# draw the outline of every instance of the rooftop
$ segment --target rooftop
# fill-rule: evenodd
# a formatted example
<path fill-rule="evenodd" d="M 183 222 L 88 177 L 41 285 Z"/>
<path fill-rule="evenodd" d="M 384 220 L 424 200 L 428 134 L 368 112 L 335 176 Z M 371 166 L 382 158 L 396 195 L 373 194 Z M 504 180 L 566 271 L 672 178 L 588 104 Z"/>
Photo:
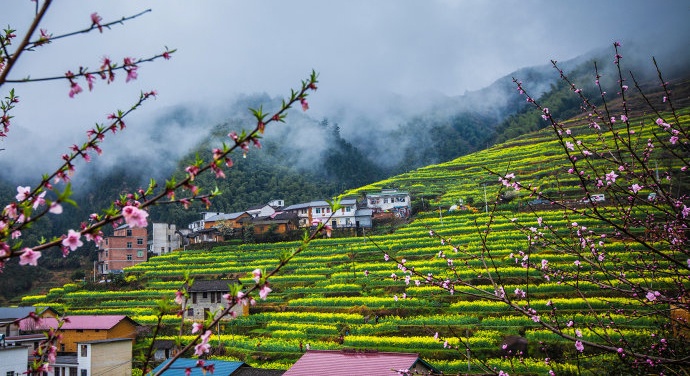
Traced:
<path fill-rule="evenodd" d="M 0 322 L 9 319 L 15 319 L 27 317 L 31 312 L 42 313 L 44 309 L 49 309 L 45 307 L 27 306 L 29 307 L 0 307 Z"/>
<path fill-rule="evenodd" d="M 207 222 L 230 220 L 235 219 L 246 213 L 246 212 L 242 211 L 244 212 L 239 212 L 226 214 L 222 213 L 217 215 L 211 216 L 206 219 Z"/>
<path fill-rule="evenodd" d="M 316 201 L 312 201 L 307 203 L 302 203 L 288 206 L 282 209 L 284 211 L 300 209 L 311 207 L 316 207 L 329 206 L 328 202 L 321 200 Z M 352 205 L 356 204 L 356 199 L 343 199 L 340 201 L 340 205 Z"/>
<path fill-rule="evenodd" d="M 241 282 L 237 279 L 220 279 L 216 280 L 195 280 L 189 291 L 190 292 L 218 291 L 229 291 L 228 284 L 238 284 Z"/>
<path fill-rule="evenodd" d="M 179 358 L 164 372 L 160 375 L 169 376 L 176 376 L 185 375 L 185 368 L 191 368 L 190 376 L 203 376 L 204 374 L 200 367 L 195 367 L 198 359 Z M 215 368 L 214 375 L 230 375 L 244 364 L 244 362 L 238 361 L 207 360 L 205 364 L 213 364 Z M 168 359 L 151 371 L 148 375 L 154 375 L 173 359 Z"/>
<path fill-rule="evenodd" d="M 364 375 L 380 376 L 387 375 L 399 375 L 398 370 L 409 370 L 420 362 L 430 369 L 435 370 L 420 358 L 417 353 L 398 353 L 386 352 L 346 350 L 307 350 L 305 354 L 289 369 L 283 374 L 287 376 L 303 375 L 307 376 L 318 375 L 343 376 Z"/>
<path fill-rule="evenodd" d="M 80 315 L 78 316 L 65 316 L 70 321 L 64 323 L 61 330 L 69 330 L 84 329 L 88 330 L 101 329 L 106 330 L 110 329 L 122 321 L 127 321 L 134 325 L 138 325 L 135 321 L 124 315 Z M 20 330 L 25 331 L 44 330 L 57 327 L 57 319 L 49 317 L 38 319 L 37 322 L 30 318 L 26 318 L 20 321 Z"/>

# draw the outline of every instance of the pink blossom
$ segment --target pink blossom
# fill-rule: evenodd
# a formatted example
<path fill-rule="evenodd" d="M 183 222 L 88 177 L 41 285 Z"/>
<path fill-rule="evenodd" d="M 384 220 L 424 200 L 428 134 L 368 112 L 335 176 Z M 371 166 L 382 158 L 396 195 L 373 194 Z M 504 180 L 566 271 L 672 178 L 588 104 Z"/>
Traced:
<path fill-rule="evenodd" d="M 203 330 L 203 324 L 201 323 L 196 323 L 196 322 L 192 324 L 192 333 L 196 333 L 202 330 Z"/>
<path fill-rule="evenodd" d="M 101 24 L 99 23 L 103 20 L 102 19 L 98 14 L 99 13 L 95 12 L 91 14 L 92 26 L 96 25 L 100 32 L 102 33 L 103 30 Z"/>
<path fill-rule="evenodd" d="M 124 68 L 127 73 L 126 82 L 128 82 L 131 80 L 136 79 L 138 75 L 137 72 L 138 66 L 135 65 L 132 58 L 127 57 L 125 58 L 124 59 Z"/>
<path fill-rule="evenodd" d="M 637 184 L 634 184 L 630 187 L 633 192 L 636 193 L 640 191 L 643 187 L 636 183 Z"/>
<path fill-rule="evenodd" d="M 178 291 L 175 292 L 176 297 L 175 298 L 175 303 L 181 305 L 183 302 L 184 293 L 183 292 L 178 290 Z"/>
<path fill-rule="evenodd" d="M 57 202 L 53 202 L 50 204 L 49 211 L 50 213 L 55 214 L 61 214 L 63 210 L 62 206 Z"/>
<path fill-rule="evenodd" d="M 77 82 L 71 81 L 70 84 L 70 89 L 69 94 L 68 94 L 70 98 L 73 98 L 74 96 L 75 95 L 83 91 L 83 90 L 79 85 Z"/>
<path fill-rule="evenodd" d="M 72 251 L 75 251 L 78 247 L 82 247 L 83 243 L 80 239 L 81 235 L 80 233 L 75 231 L 72 229 L 70 229 L 67 236 L 62 240 L 62 246 L 66 248 L 68 248 Z"/>
<path fill-rule="evenodd" d="M 575 332 L 576 336 L 578 337 L 582 337 L 582 333 L 581 333 L 580 329 L 576 329 Z"/>
<path fill-rule="evenodd" d="M 368 277 L 369 273 L 368 270 L 365 270 L 364 273 L 365 277 Z"/>
<path fill-rule="evenodd" d="M 272 290 L 268 285 L 264 285 L 260 290 L 259 293 L 260 298 L 263 300 L 265 300 L 266 299 L 268 295 Z"/>
<path fill-rule="evenodd" d="M 579 341 L 579 340 L 575 342 L 575 347 L 579 352 L 583 352 L 584 348 L 584 346 L 581 341 Z"/>
<path fill-rule="evenodd" d="M 197 356 L 203 355 L 204 353 L 208 353 L 210 349 L 210 345 L 207 343 L 200 343 L 195 346 L 195 350 L 194 355 Z"/>
<path fill-rule="evenodd" d="M 255 282 L 255 283 L 259 283 L 260 279 L 262 275 L 262 274 L 261 270 L 257 268 L 252 273 L 253 277 L 252 277 Z"/>
<path fill-rule="evenodd" d="M 300 101 L 303 111 L 307 111 L 309 108 L 309 106 L 306 100 L 307 99 L 301 98 L 300 97 Z"/>
<path fill-rule="evenodd" d="M 384 259 L 385 261 L 389 261 L 390 258 L 388 254 L 384 254 Z"/>
<path fill-rule="evenodd" d="M 131 228 L 145 228 L 147 225 L 147 221 L 148 213 L 145 211 L 134 206 L 129 205 L 122 208 L 122 214 L 124 218 L 127 225 Z"/>
<path fill-rule="evenodd" d="M 625 115 L 621 115 L 621 121 L 623 121 L 624 122 L 628 120 L 628 117 Z M 627 86 L 626 87 L 627 89 Z"/>
<path fill-rule="evenodd" d="M 393 299 L 394 297 L 394 301 L 396 301 L 397 302 L 399 298 L 398 297 L 397 295 L 394 295 Z"/>
<path fill-rule="evenodd" d="M 606 180 L 608 181 L 615 182 L 616 178 L 620 175 L 618 175 L 613 171 L 611 171 L 611 172 L 605 175 Z"/>
<path fill-rule="evenodd" d="M 572 142 L 566 141 L 565 143 L 567 148 L 571 150 L 574 150 L 574 144 L 570 143 Z"/>
<path fill-rule="evenodd" d="M 672 136 L 669 140 L 670 143 L 671 141 L 671 144 L 676 144 L 677 141 L 678 143 L 679 138 L 676 136 Z"/>
<path fill-rule="evenodd" d="M 660 294 L 658 291 L 651 292 L 651 291 L 646 294 L 646 297 L 650 302 L 655 301 Z"/>
<path fill-rule="evenodd" d="M 34 251 L 30 248 L 25 248 L 24 247 L 23 252 L 20 256 L 19 266 L 20 265 L 28 265 L 37 266 L 37 261 L 41 256 L 41 252 L 39 251 Z"/>
<path fill-rule="evenodd" d="M 17 190 L 18 194 L 15 196 L 17 201 L 23 201 L 27 198 L 28 198 L 31 191 L 30 187 L 29 186 L 23 187 L 18 185 Z"/>

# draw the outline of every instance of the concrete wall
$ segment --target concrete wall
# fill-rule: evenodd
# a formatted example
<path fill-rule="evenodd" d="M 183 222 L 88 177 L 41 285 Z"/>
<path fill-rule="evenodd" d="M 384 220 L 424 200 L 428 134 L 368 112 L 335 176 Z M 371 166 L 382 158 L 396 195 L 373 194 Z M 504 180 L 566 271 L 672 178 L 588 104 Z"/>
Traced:
<path fill-rule="evenodd" d="M 81 376 L 82 370 L 87 370 L 87 376 L 98 375 L 131 376 L 132 364 L 132 341 L 114 341 L 112 342 L 85 344 L 79 344 L 79 348 L 78 352 L 79 376 Z M 86 355 L 82 351 L 82 346 L 86 346 Z"/>
<path fill-rule="evenodd" d="M 12 373 L 13 371 L 15 376 L 19 376 L 27 371 L 29 348 L 21 346 L 13 346 L 11 347 L 0 347 L 0 375 L 4 376 Z"/>

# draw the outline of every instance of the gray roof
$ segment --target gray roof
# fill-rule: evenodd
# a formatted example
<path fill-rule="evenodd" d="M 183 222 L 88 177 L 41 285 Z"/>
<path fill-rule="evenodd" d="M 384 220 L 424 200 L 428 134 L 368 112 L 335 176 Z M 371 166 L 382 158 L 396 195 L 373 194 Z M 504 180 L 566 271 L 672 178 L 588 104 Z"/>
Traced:
<path fill-rule="evenodd" d="M 355 216 L 372 216 L 373 214 L 373 209 L 367 208 L 362 208 L 364 209 L 359 209 L 355 211 Z"/>
<path fill-rule="evenodd" d="M 208 222 L 219 221 L 236 219 L 237 218 L 246 213 L 246 212 L 242 211 L 244 212 L 240 212 L 225 214 L 221 214 L 210 217 L 205 220 Z"/>
<path fill-rule="evenodd" d="M 43 311 L 46 307 L 27 306 L 29 307 L 0 307 L 0 320 L 15 319 L 27 317 L 32 311 L 38 313 Z"/>
<path fill-rule="evenodd" d="M 238 279 L 219 279 L 217 280 L 195 280 L 193 284 L 188 291 L 192 292 L 223 291 L 229 291 L 228 284 L 238 284 L 240 283 Z"/>
<path fill-rule="evenodd" d="M 55 365 L 77 365 L 78 363 L 78 357 L 75 355 L 58 355 L 57 357 L 56 355 L 56 360 Z"/>
<path fill-rule="evenodd" d="M 282 209 L 284 211 L 300 209 L 311 207 L 329 206 L 328 202 L 321 200 L 316 200 L 318 201 L 313 201 L 306 203 L 291 205 Z M 342 199 L 340 202 L 341 205 L 353 205 L 357 203 L 356 199 Z"/>

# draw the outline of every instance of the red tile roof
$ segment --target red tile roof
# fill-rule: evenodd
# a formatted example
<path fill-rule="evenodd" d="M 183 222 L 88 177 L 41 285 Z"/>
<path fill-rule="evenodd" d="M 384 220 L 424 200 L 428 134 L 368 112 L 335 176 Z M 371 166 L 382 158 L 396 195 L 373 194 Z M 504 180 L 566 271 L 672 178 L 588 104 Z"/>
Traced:
<path fill-rule="evenodd" d="M 79 316 L 67 316 L 69 322 L 64 323 L 61 329 L 65 330 L 84 329 L 88 330 L 95 329 L 109 330 L 123 320 L 127 320 L 136 325 L 136 323 L 124 315 L 81 315 Z M 36 323 L 32 318 L 27 318 L 20 321 L 20 330 L 25 331 L 44 330 L 57 327 L 57 319 L 48 317 L 46 318 L 42 318 Z"/>
<path fill-rule="evenodd" d="M 331 350 L 308 350 L 292 367 L 285 372 L 283 376 L 296 376 L 300 375 L 311 376 L 318 375 L 341 376 L 348 376 L 363 375 L 372 376 L 399 375 L 398 370 L 409 370 L 419 361 L 428 366 L 416 353 L 367 352 L 359 352 L 352 350 L 337 351 Z"/>

